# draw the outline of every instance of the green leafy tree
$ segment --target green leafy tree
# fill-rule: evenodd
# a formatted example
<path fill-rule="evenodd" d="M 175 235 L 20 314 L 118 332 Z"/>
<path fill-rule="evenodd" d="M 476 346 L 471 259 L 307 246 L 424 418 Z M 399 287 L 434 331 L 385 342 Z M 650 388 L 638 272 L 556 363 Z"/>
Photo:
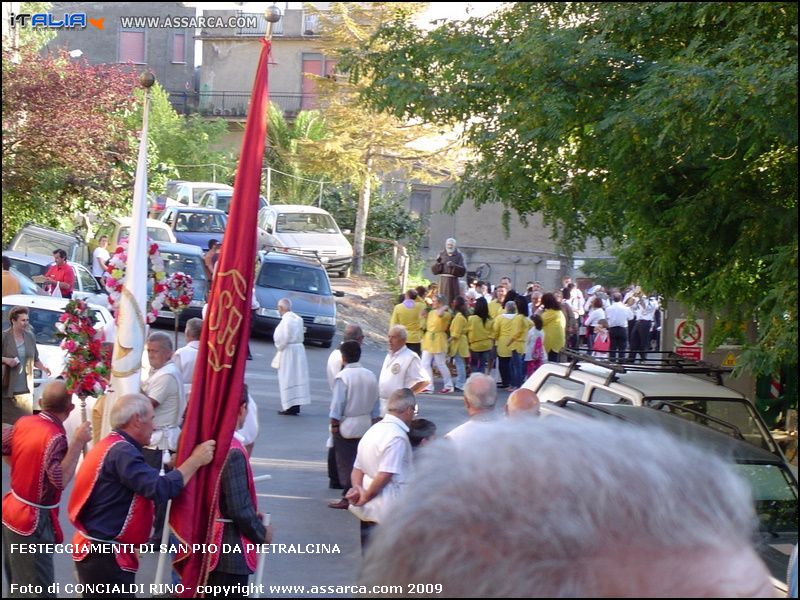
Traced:
<path fill-rule="evenodd" d="M 522 217 L 539 212 L 567 247 L 580 248 L 588 235 L 609 240 L 625 270 L 642 285 L 719 316 L 715 341 L 755 319 L 758 337 L 745 354 L 745 365 L 758 372 L 775 372 L 780 364 L 797 365 L 797 5 L 792 3 L 577 3 L 516 3 L 486 18 L 442 24 L 428 33 L 410 24 L 404 14 L 386 25 L 369 41 L 352 47 L 344 64 L 353 78 L 366 77 L 361 97 L 398 118 L 417 118 L 440 124 L 463 123 L 465 139 L 477 153 L 448 201 L 452 209 L 468 198 L 478 204 L 499 202 Z"/>
<path fill-rule="evenodd" d="M 408 122 L 366 107 L 359 102 L 359 95 L 370 83 L 364 78 L 356 83 L 334 75 L 316 78 L 320 94 L 321 112 L 325 120 L 327 136 L 312 144 L 308 166 L 312 171 L 325 174 L 328 180 L 353 185 L 360 193 L 354 233 L 354 249 L 353 272 L 361 273 L 368 219 L 371 213 L 371 193 L 381 175 L 402 170 L 409 179 L 433 181 L 442 179 L 452 167 L 452 159 L 448 153 L 449 147 L 445 143 L 433 148 L 430 138 L 439 131 L 424 124 Z M 378 30 L 380 24 L 398 14 L 414 14 L 422 5 L 415 3 L 338 3 L 331 3 L 328 11 L 313 11 L 319 16 L 321 33 L 320 50 L 327 56 L 339 60 Z"/>
<path fill-rule="evenodd" d="M 150 190 L 162 191 L 166 180 L 178 178 L 193 181 L 217 180 L 231 183 L 236 164 L 232 154 L 213 149 L 227 130 L 226 123 L 221 119 L 207 120 L 195 115 L 184 117 L 178 114 L 170 103 L 168 93 L 157 83 L 151 88 L 150 98 L 148 145 L 148 178 Z M 138 105 L 126 120 L 126 126 L 133 131 L 141 128 L 143 100 L 143 90 L 137 90 Z"/>
<path fill-rule="evenodd" d="M 313 152 L 314 143 L 326 137 L 325 123 L 320 113 L 316 110 L 299 112 L 291 123 L 287 121 L 281 109 L 271 102 L 268 115 L 268 146 L 266 152 L 266 162 L 273 170 L 271 177 L 271 195 L 270 202 L 278 204 L 316 204 L 319 197 L 319 185 L 317 181 L 321 180 L 321 175 L 308 170 L 309 152 Z"/>
<path fill-rule="evenodd" d="M 12 50 L 3 52 L 2 105 L 3 127 L 3 172 L 2 185 L 4 205 L 2 213 L 3 241 L 7 242 L 24 222 L 31 220 L 58 227 L 69 227 L 76 212 L 105 211 L 119 209 L 130 202 L 135 161 L 134 138 L 124 124 L 123 115 L 133 108 L 136 77 L 116 66 L 91 65 L 84 61 L 71 60 L 67 55 L 41 56 L 29 48 L 22 48 L 19 61 L 12 60 Z"/>

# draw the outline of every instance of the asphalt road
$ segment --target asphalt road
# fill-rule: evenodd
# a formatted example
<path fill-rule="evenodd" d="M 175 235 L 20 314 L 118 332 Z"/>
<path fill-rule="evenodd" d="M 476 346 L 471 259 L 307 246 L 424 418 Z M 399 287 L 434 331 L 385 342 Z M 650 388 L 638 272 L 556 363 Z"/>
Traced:
<path fill-rule="evenodd" d="M 246 380 L 259 408 L 260 433 L 251 459 L 254 475 L 270 474 L 272 479 L 257 484 L 259 510 L 271 513 L 274 532 L 273 544 L 294 544 L 304 548 L 309 544 L 322 544 L 339 551 L 327 553 L 277 553 L 268 556 L 264 580 L 266 597 L 309 596 L 310 586 L 351 586 L 356 584 L 361 562 L 358 520 L 347 511 L 327 508 L 327 502 L 338 498 L 341 491 L 328 489 L 326 459 L 327 417 L 330 398 L 325 371 L 329 350 L 306 345 L 311 380 L 312 404 L 303 408 L 299 417 L 277 415 L 280 405 L 276 371 L 269 366 L 275 352 L 271 339 L 256 338 L 250 341 L 255 359 L 247 363 Z M 432 420 L 442 435 L 466 419 L 462 397 L 458 393 L 447 395 L 421 395 L 419 399 L 419 416 Z M 76 597 L 62 591 L 76 581 L 71 557 L 55 554 L 56 581 L 61 584 L 61 597 Z M 362 356 L 362 364 L 378 375 L 385 353 L 385 348 L 368 344 Z M 154 581 L 156 555 L 143 555 L 136 581 L 147 586 Z M 72 487 L 62 497 L 61 523 L 68 543 L 74 531 L 66 517 L 64 507 Z M 3 463 L 3 495 L 9 490 L 9 468 Z M 334 588 L 328 597 L 352 596 Z M 268 586 L 306 586 L 306 589 L 272 588 Z M 9 592 L 3 575 L 4 597 Z M 140 597 L 150 597 L 149 588 Z"/>

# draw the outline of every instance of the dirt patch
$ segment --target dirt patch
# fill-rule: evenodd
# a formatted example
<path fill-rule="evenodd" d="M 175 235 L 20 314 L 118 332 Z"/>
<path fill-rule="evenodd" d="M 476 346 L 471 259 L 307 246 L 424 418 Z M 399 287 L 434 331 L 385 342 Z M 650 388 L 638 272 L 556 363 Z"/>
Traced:
<path fill-rule="evenodd" d="M 360 325 L 364 331 L 365 337 L 365 344 L 379 346 L 385 350 L 388 341 L 387 336 L 391 312 L 396 302 L 395 294 L 389 291 L 389 287 L 381 281 L 368 277 L 354 275 L 347 279 L 332 279 L 332 288 L 346 292 L 343 298 L 336 298 L 337 308 L 337 330 L 342 333 L 346 326 L 351 323 Z"/>

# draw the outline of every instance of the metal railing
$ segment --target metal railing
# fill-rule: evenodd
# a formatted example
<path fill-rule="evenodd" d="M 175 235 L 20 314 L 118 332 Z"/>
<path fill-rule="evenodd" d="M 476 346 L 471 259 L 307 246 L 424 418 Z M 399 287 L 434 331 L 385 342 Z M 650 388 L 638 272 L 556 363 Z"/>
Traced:
<path fill-rule="evenodd" d="M 246 118 L 251 96 L 251 92 L 225 92 L 170 92 L 169 100 L 173 107 L 179 114 L 186 115 L 197 114 L 208 117 L 215 117 Z M 308 94 L 271 93 L 269 99 L 275 104 L 287 115 L 295 115 L 313 101 L 316 95 Z"/>

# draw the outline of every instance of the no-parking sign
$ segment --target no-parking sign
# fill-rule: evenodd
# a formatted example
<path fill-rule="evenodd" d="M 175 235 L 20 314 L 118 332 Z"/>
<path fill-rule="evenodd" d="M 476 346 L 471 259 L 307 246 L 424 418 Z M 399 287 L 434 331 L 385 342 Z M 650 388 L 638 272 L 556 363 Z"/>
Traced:
<path fill-rule="evenodd" d="M 684 319 L 675 319 L 674 336 L 674 342 L 675 352 L 680 355 L 695 360 L 702 360 L 704 335 L 704 321 L 701 319 L 692 320 Z"/>

